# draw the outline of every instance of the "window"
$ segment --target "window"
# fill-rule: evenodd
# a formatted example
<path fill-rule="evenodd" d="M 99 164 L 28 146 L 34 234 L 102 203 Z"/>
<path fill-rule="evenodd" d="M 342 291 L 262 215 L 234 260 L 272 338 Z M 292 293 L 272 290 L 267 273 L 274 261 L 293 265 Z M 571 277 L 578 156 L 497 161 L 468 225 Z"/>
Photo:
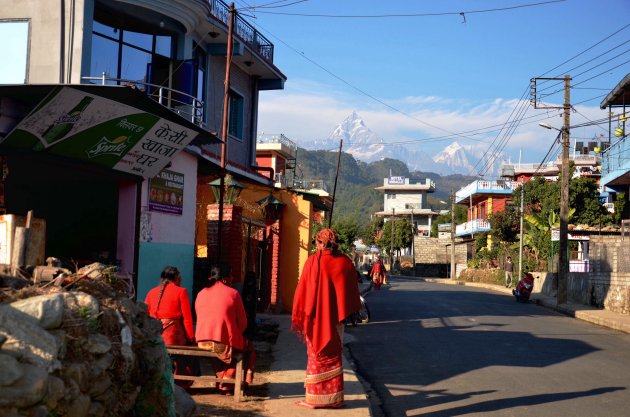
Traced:
<path fill-rule="evenodd" d="M 387 199 L 396 199 L 396 194 L 387 194 Z"/>
<path fill-rule="evenodd" d="M 21 84 L 26 83 L 27 75 L 26 71 L 27 67 L 28 53 L 28 43 L 29 21 L 4 21 L 0 23 L 0 39 L 10 40 L 0 43 L 0 55 L 5 62 L 11 62 L 11 65 L 4 65 L 0 71 L 0 84 Z"/>
<path fill-rule="evenodd" d="M 100 77 L 104 71 L 107 77 L 135 81 L 139 83 L 155 81 L 150 78 L 154 73 L 159 72 L 160 68 L 153 68 L 158 64 L 166 62 L 168 70 L 168 62 L 173 56 L 173 40 L 171 36 L 158 35 L 127 30 L 106 24 L 95 20 L 93 30 L 90 75 Z M 145 87 L 139 84 L 140 89 Z"/>
<path fill-rule="evenodd" d="M 243 138 L 243 114 L 244 100 L 242 96 L 233 91 L 230 91 L 229 96 L 228 123 L 228 134 L 240 140 L 244 139 Z"/>

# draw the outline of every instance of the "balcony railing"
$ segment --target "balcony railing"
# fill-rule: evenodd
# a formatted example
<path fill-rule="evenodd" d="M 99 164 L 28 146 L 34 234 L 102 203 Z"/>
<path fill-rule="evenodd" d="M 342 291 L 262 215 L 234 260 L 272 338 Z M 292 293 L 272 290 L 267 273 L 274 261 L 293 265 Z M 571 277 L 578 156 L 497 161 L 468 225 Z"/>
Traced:
<path fill-rule="evenodd" d="M 601 169 L 602 178 L 601 183 L 604 185 L 623 175 L 630 170 L 630 158 L 627 157 L 630 155 L 630 136 L 626 136 L 615 143 L 602 154 L 602 171 Z"/>
<path fill-rule="evenodd" d="M 458 237 L 472 234 L 477 233 L 490 231 L 491 229 L 490 223 L 484 219 L 477 219 L 470 221 L 456 226 L 456 231 L 455 233 Z"/>
<path fill-rule="evenodd" d="M 274 46 L 273 44 L 237 13 L 235 17 L 234 32 L 239 38 L 270 63 L 273 64 Z M 210 8 L 213 16 L 227 26 L 229 25 L 229 19 L 230 9 L 228 5 L 221 0 L 206 0 Z"/>
<path fill-rule="evenodd" d="M 152 84 L 141 81 L 113 78 L 107 77 L 105 73 L 100 77 L 93 77 L 83 76 L 82 80 L 89 81 L 93 84 L 110 85 L 119 85 L 134 88 L 145 93 L 151 98 L 175 113 L 189 120 L 196 125 L 203 127 L 204 113 L 204 103 L 193 96 L 183 92 L 159 85 Z"/>
<path fill-rule="evenodd" d="M 325 182 L 322 180 L 312 180 L 309 179 L 305 180 L 293 180 L 293 188 L 297 189 L 306 190 L 322 190 L 328 192 Z"/>
<path fill-rule="evenodd" d="M 459 203 L 464 199 L 478 193 L 493 194 L 509 194 L 521 184 L 517 181 L 495 180 L 477 180 L 463 188 L 456 193 L 456 202 Z"/>

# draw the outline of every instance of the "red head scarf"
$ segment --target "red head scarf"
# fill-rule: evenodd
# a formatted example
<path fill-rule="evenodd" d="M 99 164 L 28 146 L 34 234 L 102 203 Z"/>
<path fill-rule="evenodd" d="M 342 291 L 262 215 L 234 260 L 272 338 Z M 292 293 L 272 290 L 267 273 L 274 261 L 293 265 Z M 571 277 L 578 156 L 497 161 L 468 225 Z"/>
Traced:
<path fill-rule="evenodd" d="M 316 240 L 323 244 L 324 247 L 327 247 L 336 245 L 336 241 L 337 237 L 335 232 L 331 229 L 327 228 L 318 232 L 316 236 Z"/>

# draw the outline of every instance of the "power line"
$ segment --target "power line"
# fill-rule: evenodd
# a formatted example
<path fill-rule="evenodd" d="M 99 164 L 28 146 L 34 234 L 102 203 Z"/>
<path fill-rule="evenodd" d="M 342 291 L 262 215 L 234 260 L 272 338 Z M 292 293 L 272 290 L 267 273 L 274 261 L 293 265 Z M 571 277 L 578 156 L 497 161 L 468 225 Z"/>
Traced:
<path fill-rule="evenodd" d="M 412 17 L 425 17 L 457 15 L 458 16 L 464 16 L 467 14 L 474 14 L 487 13 L 512 10 L 523 8 L 539 6 L 567 1 L 565 0 L 553 0 L 543 2 L 520 5 L 508 7 L 476 10 L 452 12 L 428 13 L 413 13 L 391 14 L 369 15 L 345 15 L 323 14 L 292 13 L 278 12 L 266 12 L 262 11 L 259 13 L 305 17 L 336 18 L 389 18 Z"/>

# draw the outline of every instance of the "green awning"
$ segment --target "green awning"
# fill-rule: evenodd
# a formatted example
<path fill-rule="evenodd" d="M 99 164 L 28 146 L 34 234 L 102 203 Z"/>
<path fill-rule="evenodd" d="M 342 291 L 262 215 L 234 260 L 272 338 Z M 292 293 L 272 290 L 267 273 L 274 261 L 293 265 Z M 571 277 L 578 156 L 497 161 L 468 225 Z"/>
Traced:
<path fill-rule="evenodd" d="M 148 178 L 154 177 L 170 162 L 175 155 L 194 140 L 198 143 L 220 143 L 216 136 L 185 119 L 158 103 L 139 90 L 121 86 L 74 85 L 12 85 L 0 87 L 0 147 L 43 153 L 76 160 Z"/>

